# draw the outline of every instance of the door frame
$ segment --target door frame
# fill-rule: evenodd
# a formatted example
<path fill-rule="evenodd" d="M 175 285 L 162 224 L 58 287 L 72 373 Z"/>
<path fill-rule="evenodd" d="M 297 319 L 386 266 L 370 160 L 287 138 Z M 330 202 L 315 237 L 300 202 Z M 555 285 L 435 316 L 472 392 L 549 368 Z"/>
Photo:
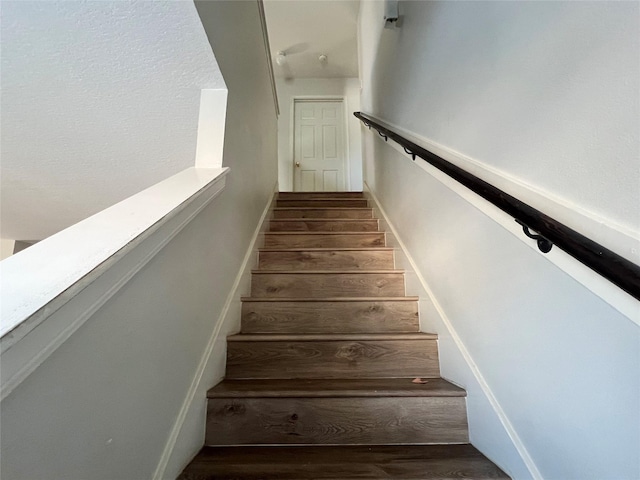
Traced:
<path fill-rule="evenodd" d="M 350 170 L 351 166 L 349 146 L 349 136 L 347 102 L 346 96 L 342 95 L 295 95 L 291 97 L 290 109 L 289 148 L 290 158 L 292 187 L 292 191 L 296 191 L 295 176 L 295 106 L 296 102 L 302 103 L 307 102 L 341 102 L 343 106 L 343 138 L 345 157 L 343 160 L 343 173 L 345 176 L 345 191 L 350 191 L 351 187 Z"/>

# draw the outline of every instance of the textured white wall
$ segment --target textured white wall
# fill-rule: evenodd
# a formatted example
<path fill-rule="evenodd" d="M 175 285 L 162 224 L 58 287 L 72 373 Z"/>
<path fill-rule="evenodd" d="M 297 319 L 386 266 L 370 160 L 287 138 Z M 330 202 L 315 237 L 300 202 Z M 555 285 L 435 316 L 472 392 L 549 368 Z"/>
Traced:
<path fill-rule="evenodd" d="M 2 162 L 2 237 L 17 239 L 42 239 L 194 164 L 200 92 L 202 88 L 224 88 L 224 83 L 193 4 L 188 1 L 162 2 L 118 1 L 82 2 L 54 1 L 28 2 L 7 0 L 2 2 Z"/>
<path fill-rule="evenodd" d="M 540 189 L 592 212 L 608 221 L 640 232 L 640 92 L 637 84 L 640 67 L 640 5 L 636 2 L 443 2 L 401 2 L 402 28 L 379 32 L 363 55 L 367 57 L 363 78 L 373 80 L 363 94 L 363 109 L 486 165 L 496 168 Z M 382 26 L 376 17 L 367 27 L 369 31 Z M 372 8 L 381 2 L 375 2 L 365 8 Z"/>
<path fill-rule="evenodd" d="M 441 334 L 442 374 L 467 388 L 471 441 L 516 478 L 634 479 L 640 477 L 637 453 L 640 449 L 640 330 L 636 324 L 566 274 L 529 245 L 440 180 L 432 172 L 364 130 L 365 180 L 379 199 L 431 289 L 439 311 L 430 308 L 422 326 Z M 523 184 L 562 199 L 566 206 L 576 205 L 620 227 L 638 233 L 639 194 L 638 139 L 640 5 L 630 2 L 401 2 L 402 28 L 382 31 L 382 2 L 362 2 L 360 28 L 364 110 L 519 180 Z M 491 394 L 498 403 L 499 417 L 489 403 Z M 470 363 L 461 362 L 463 352 Z"/>
<path fill-rule="evenodd" d="M 332 95 L 344 97 L 347 120 L 348 142 L 348 169 L 345 173 L 352 191 L 362 191 L 362 166 L 361 135 L 359 122 L 353 115 L 353 111 L 360 111 L 360 84 L 357 78 L 299 78 L 287 80 L 279 78 L 276 82 L 280 111 L 278 122 L 278 174 L 280 191 L 293 191 L 293 154 L 292 145 L 294 128 L 292 115 L 294 97 L 330 96 Z"/>

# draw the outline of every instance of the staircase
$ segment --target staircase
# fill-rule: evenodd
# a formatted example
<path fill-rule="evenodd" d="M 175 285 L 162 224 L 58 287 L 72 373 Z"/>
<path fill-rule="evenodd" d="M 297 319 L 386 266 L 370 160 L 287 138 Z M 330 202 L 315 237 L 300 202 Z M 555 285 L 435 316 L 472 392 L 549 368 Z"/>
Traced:
<path fill-rule="evenodd" d="M 228 338 L 226 379 L 209 391 L 205 446 L 180 476 L 179 480 L 230 479 L 377 479 L 510 478 L 469 443 L 464 391 L 439 377 L 437 335 L 419 332 L 417 297 L 405 296 L 404 271 L 394 269 L 394 257 L 362 192 L 335 193 L 280 193 L 252 281 L 251 296 L 243 299 L 241 333 Z"/>

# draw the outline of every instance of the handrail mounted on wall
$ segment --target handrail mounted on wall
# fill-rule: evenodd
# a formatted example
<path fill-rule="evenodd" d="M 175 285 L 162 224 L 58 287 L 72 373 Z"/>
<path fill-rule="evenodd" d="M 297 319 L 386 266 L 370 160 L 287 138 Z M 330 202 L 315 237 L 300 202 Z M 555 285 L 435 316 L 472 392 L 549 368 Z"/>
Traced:
<path fill-rule="evenodd" d="M 640 267 L 632 262 L 608 249 L 576 231 L 481 179 L 409 140 L 382 124 L 380 120 L 360 112 L 354 112 L 355 116 L 369 128 L 373 127 L 385 141 L 392 140 L 399 144 L 414 160 L 419 157 L 513 217 L 523 228 L 525 234 L 536 241 L 540 250 L 546 254 L 555 245 L 635 298 L 640 300 Z"/>

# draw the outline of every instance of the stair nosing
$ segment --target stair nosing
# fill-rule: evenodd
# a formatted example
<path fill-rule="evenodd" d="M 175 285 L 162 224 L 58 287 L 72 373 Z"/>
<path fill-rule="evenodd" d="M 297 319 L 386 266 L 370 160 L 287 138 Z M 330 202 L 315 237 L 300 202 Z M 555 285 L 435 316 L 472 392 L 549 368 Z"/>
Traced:
<path fill-rule="evenodd" d="M 276 206 L 273 210 L 328 210 L 326 209 L 333 210 L 373 210 L 373 207 L 333 207 L 329 206 L 319 207 L 321 206 L 313 207 L 307 207 L 309 206 L 301 207 L 280 207 Z"/>
<path fill-rule="evenodd" d="M 241 302 L 389 302 L 400 301 L 415 302 L 419 301 L 419 296 L 385 297 L 252 297 L 248 296 L 246 297 L 241 297 Z"/>
<path fill-rule="evenodd" d="M 342 193 L 362 194 L 365 192 L 362 190 L 335 190 L 325 191 L 309 190 L 301 191 L 303 190 L 297 191 L 289 191 L 283 190 L 285 191 L 279 191 L 275 193 L 279 194 L 283 194 L 287 195 L 292 194 L 325 194 Z"/>
<path fill-rule="evenodd" d="M 280 200 L 303 201 L 313 201 L 320 200 L 318 201 L 332 200 L 332 201 L 336 200 L 359 201 L 367 201 L 368 199 L 361 197 L 360 198 L 356 197 L 332 197 L 326 196 L 328 197 L 314 198 L 303 198 L 293 199 L 295 198 L 288 199 L 277 197 L 276 196 L 276 200 Z"/>
<path fill-rule="evenodd" d="M 371 247 L 261 247 L 257 249 L 260 252 L 266 251 L 267 252 L 290 251 L 392 251 L 396 250 L 392 247 L 373 246 Z"/>
<path fill-rule="evenodd" d="M 374 221 L 378 222 L 380 220 L 377 218 L 352 218 L 354 219 L 344 218 L 329 219 L 323 218 L 293 218 L 275 219 L 271 218 L 270 221 L 283 222 L 298 222 L 303 221 L 320 222 L 324 221 L 325 222 L 370 222 Z"/>
<path fill-rule="evenodd" d="M 416 384 L 411 382 L 413 377 L 398 377 L 388 378 L 329 379 L 236 379 L 226 378 L 215 386 L 208 390 L 206 398 L 213 399 L 238 398 L 358 398 L 399 397 L 458 397 L 463 398 L 467 396 L 467 391 L 440 377 L 425 378 L 426 384 Z M 218 392 L 222 387 L 227 391 Z M 407 381 L 400 385 L 400 380 Z M 243 388 L 234 390 L 235 386 Z M 307 389 L 299 388 L 306 385 Z M 256 385 L 252 391 L 252 384 Z"/>
<path fill-rule="evenodd" d="M 379 274 L 377 275 L 386 274 L 392 274 L 396 275 L 405 274 L 405 270 L 391 269 L 361 270 L 342 270 L 338 269 L 332 270 L 278 270 L 258 269 L 254 269 L 250 272 L 253 274 L 285 274 L 289 275 L 300 274 L 365 274 Z"/>
<path fill-rule="evenodd" d="M 227 342 L 304 342 L 331 341 L 393 341 L 397 340 L 410 341 L 414 341 L 437 340 L 438 335 L 433 333 L 416 332 L 412 333 L 368 333 L 322 334 L 250 334 L 238 333 L 227 337 Z"/>
<path fill-rule="evenodd" d="M 357 231 L 345 231 L 341 232 L 337 231 L 267 231 L 263 233 L 266 235 L 351 235 L 355 236 L 364 235 L 384 235 L 387 233 L 383 231 L 371 231 L 367 232 Z"/>

